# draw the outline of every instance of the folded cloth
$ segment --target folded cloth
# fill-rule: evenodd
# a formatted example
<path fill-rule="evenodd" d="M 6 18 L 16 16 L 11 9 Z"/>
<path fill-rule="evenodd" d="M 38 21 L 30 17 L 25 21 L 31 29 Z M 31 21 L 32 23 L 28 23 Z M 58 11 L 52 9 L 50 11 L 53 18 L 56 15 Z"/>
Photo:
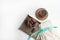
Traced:
<path fill-rule="evenodd" d="M 30 40 L 31 36 L 36 35 L 34 34 L 38 34 L 35 40 L 38 40 L 39 35 L 43 35 L 41 34 L 52 29 L 53 28 L 57 28 L 57 26 L 53 26 L 55 27 L 50 28 L 52 27 L 47 27 L 43 29 L 41 29 L 35 32 L 31 35 L 29 36 L 28 40 Z"/>
<path fill-rule="evenodd" d="M 30 40 L 30 39 L 33 35 L 37 34 L 37 36 L 35 40 L 50 40 L 54 40 L 52 32 L 52 28 L 57 28 L 57 26 L 52 27 L 50 21 L 46 21 L 46 22 L 41 23 L 41 26 L 40 24 L 41 29 L 35 32 L 31 35 L 29 36 L 28 40 Z M 39 39 L 39 38 L 40 38 L 41 39 Z"/>

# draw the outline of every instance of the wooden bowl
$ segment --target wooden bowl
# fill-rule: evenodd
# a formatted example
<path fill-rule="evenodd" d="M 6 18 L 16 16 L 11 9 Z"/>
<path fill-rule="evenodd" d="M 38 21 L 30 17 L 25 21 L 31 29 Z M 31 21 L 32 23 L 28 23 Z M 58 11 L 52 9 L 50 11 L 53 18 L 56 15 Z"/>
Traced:
<path fill-rule="evenodd" d="M 37 9 L 35 14 L 38 19 L 41 20 L 45 20 L 48 16 L 48 12 L 43 8 L 38 8 L 40 9 Z"/>

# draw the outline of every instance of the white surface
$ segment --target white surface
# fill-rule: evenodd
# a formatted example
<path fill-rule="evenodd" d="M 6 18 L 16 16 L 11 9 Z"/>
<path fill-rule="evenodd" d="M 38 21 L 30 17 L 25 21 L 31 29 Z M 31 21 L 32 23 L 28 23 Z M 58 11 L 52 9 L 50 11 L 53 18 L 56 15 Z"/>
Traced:
<path fill-rule="evenodd" d="M 23 32 L 18 30 L 19 27 L 22 23 L 27 14 L 29 14 L 35 18 L 35 11 L 39 8 L 45 8 L 47 11 L 48 9 L 49 15 L 48 19 L 51 20 L 53 25 L 56 25 L 60 27 L 60 7 L 59 3 L 60 5 L 60 0 L 0 0 L 0 40 L 27 40 L 28 35 L 27 37 L 26 34 Z M 59 36 L 59 31 L 60 30 L 56 29 L 58 31 L 56 31 L 58 34 Z"/>

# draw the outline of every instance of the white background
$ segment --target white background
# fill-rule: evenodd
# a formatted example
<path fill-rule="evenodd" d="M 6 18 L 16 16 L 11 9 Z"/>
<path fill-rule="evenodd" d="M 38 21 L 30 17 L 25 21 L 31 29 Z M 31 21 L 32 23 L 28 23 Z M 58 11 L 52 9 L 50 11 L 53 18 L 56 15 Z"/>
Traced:
<path fill-rule="evenodd" d="M 52 24 L 57 26 L 60 27 L 60 0 L 0 0 L 0 40 L 27 40 L 28 36 L 23 32 L 18 30 L 19 26 L 21 25 L 24 20 L 24 19 L 27 15 L 28 14 L 34 17 L 35 18 L 36 18 L 35 15 L 35 11 L 39 8 L 44 8 L 48 11 L 49 15 L 48 19 L 51 20 Z M 59 35 L 59 29 L 58 31 L 59 27 L 56 31 Z"/>

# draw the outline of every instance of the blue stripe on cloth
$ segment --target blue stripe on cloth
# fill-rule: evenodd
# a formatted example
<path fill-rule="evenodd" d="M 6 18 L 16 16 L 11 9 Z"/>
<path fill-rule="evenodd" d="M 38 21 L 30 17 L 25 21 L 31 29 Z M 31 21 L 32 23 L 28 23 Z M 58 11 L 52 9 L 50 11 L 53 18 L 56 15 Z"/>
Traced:
<path fill-rule="evenodd" d="M 47 27 L 43 29 L 41 29 L 33 33 L 32 34 L 31 36 L 30 34 L 28 40 L 30 40 L 30 37 L 31 39 L 33 35 L 38 34 L 38 35 L 35 40 L 38 40 L 38 36 L 42 34 L 42 33 L 47 31 L 53 28 L 59 28 L 56 26 L 52 27 Z"/>

